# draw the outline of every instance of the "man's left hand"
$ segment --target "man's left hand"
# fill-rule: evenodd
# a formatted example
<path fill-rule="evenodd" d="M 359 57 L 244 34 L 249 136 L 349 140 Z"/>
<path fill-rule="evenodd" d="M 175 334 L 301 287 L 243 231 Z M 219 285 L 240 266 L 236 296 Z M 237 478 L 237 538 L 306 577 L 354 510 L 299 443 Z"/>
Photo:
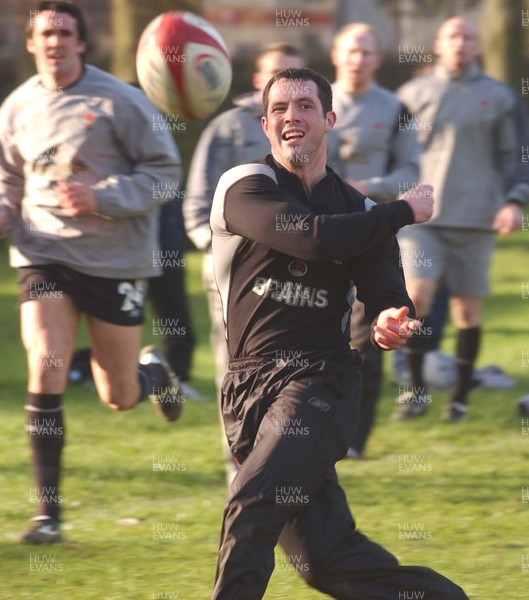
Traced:
<path fill-rule="evenodd" d="M 422 326 L 420 321 L 408 317 L 409 309 L 406 305 L 399 308 L 390 308 L 385 310 L 380 313 L 373 327 L 373 339 L 379 346 L 385 350 L 391 350 L 399 348 L 404 345 L 411 335 Z"/>

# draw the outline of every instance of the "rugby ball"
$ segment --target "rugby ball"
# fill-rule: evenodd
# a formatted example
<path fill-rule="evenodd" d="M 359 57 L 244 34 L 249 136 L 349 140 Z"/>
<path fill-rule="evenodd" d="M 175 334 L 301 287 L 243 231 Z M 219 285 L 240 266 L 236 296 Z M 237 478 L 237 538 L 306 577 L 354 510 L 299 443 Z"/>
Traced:
<path fill-rule="evenodd" d="M 227 46 L 217 30 L 205 20 L 191 12 L 171 11 L 160 15 L 148 24 L 140 37 L 136 57 L 136 66 L 139 83 L 151 101 L 161 112 L 191 120 L 206 118 L 216 110 L 227 96 L 232 81 L 232 66 Z"/>

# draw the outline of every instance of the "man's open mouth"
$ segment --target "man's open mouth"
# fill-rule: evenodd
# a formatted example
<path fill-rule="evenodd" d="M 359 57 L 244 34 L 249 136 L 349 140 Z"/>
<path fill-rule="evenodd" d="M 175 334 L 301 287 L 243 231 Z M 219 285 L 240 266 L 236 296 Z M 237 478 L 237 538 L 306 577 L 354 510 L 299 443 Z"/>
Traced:
<path fill-rule="evenodd" d="M 293 139 L 299 139 L 303 138 L 306 134 L 302 131 L 298 130 L 291 130 L 284 132 L 282 135 L 282 139 L 286 141 L 289 141 Z"/>

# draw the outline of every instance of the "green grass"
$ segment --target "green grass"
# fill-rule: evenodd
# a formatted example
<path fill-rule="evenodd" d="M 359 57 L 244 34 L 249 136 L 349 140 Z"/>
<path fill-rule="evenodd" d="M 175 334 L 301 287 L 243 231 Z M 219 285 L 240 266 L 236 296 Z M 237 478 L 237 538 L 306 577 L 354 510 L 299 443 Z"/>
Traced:
<path fill-rule="evenodd" d="M 5 242 L 0 252 L 0 341 L 2 352 L 0 375 L 0 565 L 0 598 L 105 600 L 120 599 L 177 598 L 181 600 L 206 600 L 211 593 L 225 490 L 219 427 L 215 402 L 189 403 L 179 423 L 166 425 L 146 402 L 128 413 L 116 413 L 101 404 L 90 387 L 70 387 L 65 395 L 67 440 L 62 491 L 67 542 L 47 548 L 20 546 L 15 539 L 25 528 L 34 508 L 28 497 L 33 481 L 30 472 L 28 441 L 24 432 L 25 356 L 19 339 L 15 273 L 6 266 L 7 251 Z M 529 300 L 522 300 L 522 282 L 528 282 L 527 257 L 528 232 L 521 232 L 500 243 L 492 270 L 493 294 L 487 301 L 485 336 L 479 364 L 499 364 L 520 383 L 514 391 L 474 391 L 469 421 L 456 425 L 441 424 L 440 417 L 447 393 L 436 393 L 430 414 L 413 423 L 397 423 L 389 419 L 396 388 L 386 382 L 376 427 L 369 446 L 367 460 L 339 463 L 339 472 L 360 529 L 395 553 L 403 563 L 429 565 L 460 583 L 474 600 L 529 598 L 529 572 L 522 572 L 522 556 L 529 558 L 528 522 L 529 504 L 522 504 L 522 487 L 529 487 L 526 465 L 529 454 L 529 436 L 522 435 L 521 419 L 514 414 L 515 399 L 529 391 L 529 368 L 522 365 L 522 353 L 529 350 Z M 214 396 L 212 359 L 208 343 L 207 309 L 200 282 L 200 255 L 188 255 L 188 281 L 198 339 L 192 383 L 211 400 Z M 265 597 L 271 599 L 310 600 L 323 597 L 300 582 L 281 558 Z M 422 527 L 428 539 L 411 541 L 399 538 L 399 528 Z M 178 465 L 170 472 L 153 471 L 153 461 L 162 454 Z M 405 472 L 399 465 L 405 455 L 426 465 L 426 471 Z M 449 328 L 444 343 L 447 350 L 453 346 L 453 330 Z M 45 560 L 51 565 L 47 574 L 41 568 Z M 122 523 L 121 519 L 135 519 L 134 524 Z M 151 342 L 147 326 L 144 342 Z M 83 329 L 79 343 L 87 341 Z"/>

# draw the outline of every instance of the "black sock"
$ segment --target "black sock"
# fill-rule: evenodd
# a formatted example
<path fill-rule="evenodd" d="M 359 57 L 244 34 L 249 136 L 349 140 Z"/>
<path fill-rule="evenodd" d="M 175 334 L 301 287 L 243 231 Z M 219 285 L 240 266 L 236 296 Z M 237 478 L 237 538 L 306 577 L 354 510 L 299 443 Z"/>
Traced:
<path fill-rule="evenodd" d="M 62 498 L 59 493 L 60 468 L 61 456 L 65 438 L 63 416 L 61 405 L 61 394 L 41 394 L 28 392 L 26 409 L 28 421 L 27 426 L 31 444 L 34 472 L 37 486 L 30 491 L 30 501 L 38 504 L 38 516 L 47 516 L 55 520 L 59 520 Z"/>
<path fill-rule="evenodd" d="M 148 398 L 148 395 L 160 393 L 160 389 L 167 385 L 167 375 L 162 365 L 154 363 L 146 365 L 140 364 L 138 367 L 138 376 L 141 390 L 139 402 L 141 402 Z"/>
<path fill-rule="evenodd" d="M 456 366 L 457 372 L 456 385 L 450 403 L 466 404 L 468 393 L 472 387 L 472 378 L 475 361 L 479 350 L 481 329 L 480 326 L 466 329 L 459 329 L 457 333 L 456 358 Z"/>
<path fill-rule="evenodd" d="M 430 329 L 428 325 L 428 318 L 424 318 L 421 329 L 412 335 L 408 340 L 403 349 L 406 356 L 407 362 L 411 377 L 412 391 L 416 394 L 422 395 L 426 394 L 426 387 L 423 375 L 423 366 L 425 354 L 429 350 L 431 342 L 431 336 Z"/>

